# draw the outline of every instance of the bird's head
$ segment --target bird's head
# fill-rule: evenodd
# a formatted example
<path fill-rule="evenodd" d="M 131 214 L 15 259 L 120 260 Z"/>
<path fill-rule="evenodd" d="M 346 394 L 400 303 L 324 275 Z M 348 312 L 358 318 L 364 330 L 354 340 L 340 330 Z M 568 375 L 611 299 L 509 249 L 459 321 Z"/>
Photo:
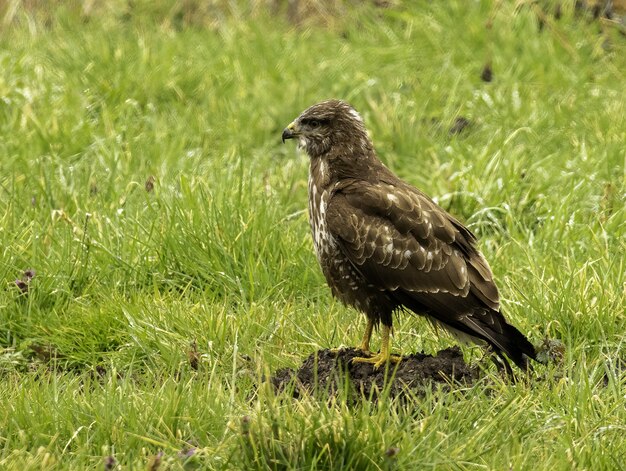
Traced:
<path fill-rule="evenodd" d="M 283 143 L 286 139 L 298 139 L 300 147 L 304 148 L 311 158 L 317 157 L 327 153 L 337 146 L 341 145 L 343 150 L 350 147 L 354 150 L 359 149 L 363 151 L 371 149 L 371 144 L 361 117 L 353 107 L 344 101 L 334 99 L 321 102 L 308 108 L 297 118 L 285 128 L 282 134 Z"/>

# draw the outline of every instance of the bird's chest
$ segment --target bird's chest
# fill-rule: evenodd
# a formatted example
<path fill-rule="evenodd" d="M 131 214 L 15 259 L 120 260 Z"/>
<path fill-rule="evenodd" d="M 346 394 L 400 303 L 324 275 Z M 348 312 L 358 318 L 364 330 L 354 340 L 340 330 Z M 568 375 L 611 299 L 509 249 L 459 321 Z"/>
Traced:
<path fill-rule="evenodd" d="M 309 180 L 309 218 L 315 251 L 323 273 L 334 295 L 346 303 L 354 305 L 358 290 L 364 287 L 364 281 L 354 268 L 349 260 L 339 247 L 337 240 L 329 229 L 327 218 L 327 209 L 332 190 L 324 189 L 313 180 Z"/>
<path fill-rule="evenodd" d="M 312 179 L 309 179 L 309 219 L 315 251 L 318 259 L 323 268 L 329 259 L 336 257 L 338 252 L 337 241 L 329 231 L 326 218 L 328 203 L 330 196 L 330 192 L 328 188 L 323 188 Z"/>

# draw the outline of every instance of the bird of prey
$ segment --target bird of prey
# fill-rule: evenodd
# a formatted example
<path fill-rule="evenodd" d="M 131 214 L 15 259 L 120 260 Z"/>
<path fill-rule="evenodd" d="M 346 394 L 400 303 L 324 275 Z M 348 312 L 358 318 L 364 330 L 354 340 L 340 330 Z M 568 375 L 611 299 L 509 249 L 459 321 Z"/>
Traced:
<path fill-rule="evenodd" d="M 282 140 L 297 139 L 310 158 L 308 190 L 309 216 L 316 255 L 326 280 L 334 296 L 365 314 L 368 323 L 359 348 L 363 354 L 352 361 L 372 364 L 377 368 L 388 362 L 398 362 L 401 358 L 390 353 L 393 313 L 408 310 L 425 316 L 436 326 L 441 326 L 460 339 L 488 345 L 501 358 L 506 371 L 511 371 L 506 356 L 522 369 L 528 368 L 528 358 L 535 359 L 535 349 L 522 333 L 506 321 L 500 310 L 499 295 L 488 263 L 476 246 L 476 239 L 472 232 L 425 194 L 397 177 L 378 158 L 360 115 L 352 106 L 342 100 L 328 100 L 311 106 L 283 130 Z M 370 341 L 373 329 L 381 324 L 382 338 L 380 353 L 370 353 Z"/>

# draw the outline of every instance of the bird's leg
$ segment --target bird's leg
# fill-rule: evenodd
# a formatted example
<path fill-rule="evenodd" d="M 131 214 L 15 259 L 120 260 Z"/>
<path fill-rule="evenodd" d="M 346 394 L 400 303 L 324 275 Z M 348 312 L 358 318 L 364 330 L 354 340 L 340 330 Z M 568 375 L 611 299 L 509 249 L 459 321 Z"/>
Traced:
<path fill-rule="evenodd" d="M 381 349 L 379 353 L 370 357 L 354 357 L 351 362 L 358 363 L 369 363 L 373 364 L 374 368 L 377 369 L 388 362 L 397 363 L 401 360 L 401 357 L 397 355 L 392 355 L 390 349 L 390 341 L 391 327 L 383 324 L 382 327 L 382 332 Z"/>
<path fill-rule="evenodd" d="M 365 331 L 361 343 L 359 347 L 357 347 L 363 354 L 367 356 L 371 356 L 370 347 L 370 342 L 374 324 L 373 320 L 367 316 L 367 323 Z"/>
<path fill-rule="evenodd" d="M 361 351 L 364 356 L 371 356 L 370 345 L 370 341 L 373 330 L 374 325 L 374 321 L 367 317 L 367 324 L 365 332 L 360 345 L 355 348 Z M 340 347 L 336 348 L 330 349 L 331 353 L 337 354 L 346 347 Z"/>

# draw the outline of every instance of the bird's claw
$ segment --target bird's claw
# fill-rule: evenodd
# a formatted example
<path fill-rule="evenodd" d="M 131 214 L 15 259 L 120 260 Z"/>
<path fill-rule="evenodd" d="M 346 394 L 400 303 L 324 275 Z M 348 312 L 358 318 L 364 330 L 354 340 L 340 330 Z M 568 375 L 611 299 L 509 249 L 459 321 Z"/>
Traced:
<path fill-rule="evenodd" d="M 387 362 L 395 364 L 399 363 L 403 357 L 397 355 L 389 354 L 385 355 L 381 353 L 371 356 L 371 352 L 369 357 L 355 357 L 352 359 L 352 363 L 366 363 L 373 364 L 373 369 L 378 369 L 382 366 L 386 364 Z"/>

